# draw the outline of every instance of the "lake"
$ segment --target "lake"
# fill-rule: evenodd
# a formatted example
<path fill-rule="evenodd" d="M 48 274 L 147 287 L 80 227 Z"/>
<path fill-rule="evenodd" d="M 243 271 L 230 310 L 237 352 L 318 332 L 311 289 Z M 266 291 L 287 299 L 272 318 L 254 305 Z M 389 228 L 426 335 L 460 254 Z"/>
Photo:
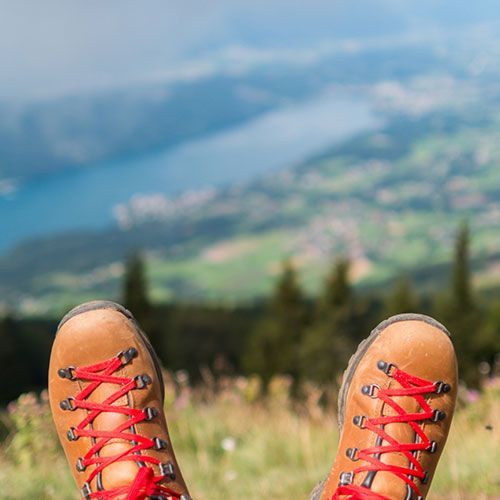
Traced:
<path fill-rule="evenodd" d="M 9 247 L 24 239 L 72 229 L 100 227 L 114 223 L 112 211 L 114 205 L 128 201 L 134 194 L 159 193 L 173 195 L 188 190 L 239 183 L 294 164 L 356 133 L 379 125 L 379 121 L 372 111 L 369 101 L 328 92 L 304 102 L 285 106 L 239 126 L 165 150 L 85 167 L 22 185 L 15 192 L 0 197 L 0 250 L 4 251 Z"/>

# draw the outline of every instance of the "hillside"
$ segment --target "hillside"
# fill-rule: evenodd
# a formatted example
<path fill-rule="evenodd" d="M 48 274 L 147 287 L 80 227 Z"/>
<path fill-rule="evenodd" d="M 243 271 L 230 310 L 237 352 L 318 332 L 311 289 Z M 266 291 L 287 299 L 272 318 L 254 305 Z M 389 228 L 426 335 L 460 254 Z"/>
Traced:
<path fill-rule="evenodd" d="M 271 60 L 255 63 L 245 70 L 227 69 L 218 73 L 176 81 L 165 81 L 137 84 L 128 87 L 90 92 L 31 102 L 9 102 L 0 100 L 0 194 L 9 192 L 20 182 L 77 169 L 102 167 L 102 163 L 170 148 L 188 140 L 205 136 L 249 120 L 286 103 L 300 101 L 332 85 L 368 85 L 386 79 L 406 80 L 413 76 L 445 68 L 452 75 L 460 65 L 447 61 L 431 47 L 417 45 L 413 47 L 398 46 L 373 50 L 366 46 L 352 54 L 347 48 L 335 48 L 312 59 L 292 61 L 287 54 Z"/>
<path fill-rule="evenodd" d="M 252 183 L 226 189 L 187 194 L 173 200 L 160 196 L 132 200 L 130 205 L 121 207 L 121 226 L 100 231 L 69 234 L 26 242 L 0 259 L 0 291 L 4 302 L 19 305 L 24 312 L 58 310 L 80 300 L 98 296 L 116 296 L 122 271 L 122 260 L 132 249 L 141 248 L 147 251 L 154 298 L 162 301 L 173 296 L 231 301 L 248 299 L 267 293 L 284 257 L 293 257 L 303 273 L 305 284 L 311 292 L 317 288 L 320 275 L 335 256 L 344 255 L 352 259 L 354 280 L 362 286 L 378 286 L 400 272 L 414 272 L 421 286 L 441 283 L 457 226 L 465 218 L 471 223 L 477 280 L 486 287 L 499 281 L 500 169 L 500 146 L 497 139 L 500 128 L 500 116 L 491 103 L 488 112 L 480 106 L 431 113 L 420 117 L 395 117 L 383 131 L 363 134 L 303 164 Z"/>

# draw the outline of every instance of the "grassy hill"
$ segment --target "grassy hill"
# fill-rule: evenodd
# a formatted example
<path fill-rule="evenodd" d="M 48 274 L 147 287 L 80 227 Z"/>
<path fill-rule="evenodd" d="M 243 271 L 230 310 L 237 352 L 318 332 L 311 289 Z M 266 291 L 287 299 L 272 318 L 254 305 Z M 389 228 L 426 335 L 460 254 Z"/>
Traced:
<path fill-rule="evenodd" d="M 401 272 L 414 273 L 422 286 L 432 286 L 441 282 L 450 258 L 454 234 L 461 220 L 467 219 L 471 225 L 476 278 L 483 287 L 500 281 L 500 264 L 498 227 L 500 222 L 500 147 L 497 140 L 500 129 L 500 115 L 491 104 L 487 111 L 479 107 L 438 112 L 420 117 L 395 117 L 383 131 L 363 134 L 305 163 L 255 182 L 209 193 L 191 193 L 174 200 L 153 199 L 146 210 L 133 204 L 123 208 L 127 218 L 121 227 L 50 237 L 22 244 L 0 259 L 0 289 L 2 300 L 27 312 L 55 311 L 87 298 L 117 295 L 123 270 L 121 261 L 135 248 L 147 251 L 153 296 L 157 301 L 175 297 L 232 301 L 246 300 L 267 293 L 284 258 L 292 257 L 301 271 L 308 291 L 314 292 L 325 269 L 336 255 L 345 255 L 353 261 L 353 280 L 363 286 L 378 286 Z"/>

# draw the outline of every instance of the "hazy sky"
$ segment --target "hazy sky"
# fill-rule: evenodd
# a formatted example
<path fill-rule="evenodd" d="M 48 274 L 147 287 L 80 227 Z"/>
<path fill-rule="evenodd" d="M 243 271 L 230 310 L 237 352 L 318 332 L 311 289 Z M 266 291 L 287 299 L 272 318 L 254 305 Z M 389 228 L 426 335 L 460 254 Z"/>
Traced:
<path fill-rule="evenodd" d="M 425 27 L 490 19 L 500 11 L 497 0 L 422 0 L 416 1 L 392 0 L 209 0 L 0 0 L 0 99 L 52 96 L 87 88 L 111 86 L 145 80 L 166 71 L 173 71 L 187 60 L 200 58 L 229 45 L 274 48 L 311 46 L 327 39 L 390 35 L 418 30 Z"/>

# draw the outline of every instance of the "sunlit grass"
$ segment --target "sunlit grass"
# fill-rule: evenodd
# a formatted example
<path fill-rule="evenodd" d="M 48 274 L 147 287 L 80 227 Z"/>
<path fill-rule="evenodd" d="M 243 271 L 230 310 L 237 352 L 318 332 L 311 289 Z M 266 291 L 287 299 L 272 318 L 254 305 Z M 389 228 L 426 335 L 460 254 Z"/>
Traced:
<path fill-rule="evenodd" d="M 271 396 L 266 399 L 258 396 L 258 381 L 250 379 L 228 380 L 223 388 L 194 391 L 188 387 L 175 395 L 172 387 L 167 391 L 168 421 L 177 456 L 193 496 L 198 499 L 275 498 L 284 499 L 307 498 L 312 488 L 329 469 L 334 458 L 338 436 L 334 412 L 320 410 L 316 403 L 320 393 L 311 387 L 307 393 L 309 402 L 292 403 L 288 396 L 288 380 L 275 379 Z M 28 395 L 21 399 L 9 414 L 10 428 L 14 433 L 0 448 L 0 499 L 77 499 L 78 495 L 68 468 L 57 443 L 46 403 Z M 429 499 L 491 499 L 500 497 L 498 470 L 500 435 L 498 419 L 500 413 L 499 384 L 487 388 L 478 401 L 469 404 L 458 411 L 430 493 Z"/>

